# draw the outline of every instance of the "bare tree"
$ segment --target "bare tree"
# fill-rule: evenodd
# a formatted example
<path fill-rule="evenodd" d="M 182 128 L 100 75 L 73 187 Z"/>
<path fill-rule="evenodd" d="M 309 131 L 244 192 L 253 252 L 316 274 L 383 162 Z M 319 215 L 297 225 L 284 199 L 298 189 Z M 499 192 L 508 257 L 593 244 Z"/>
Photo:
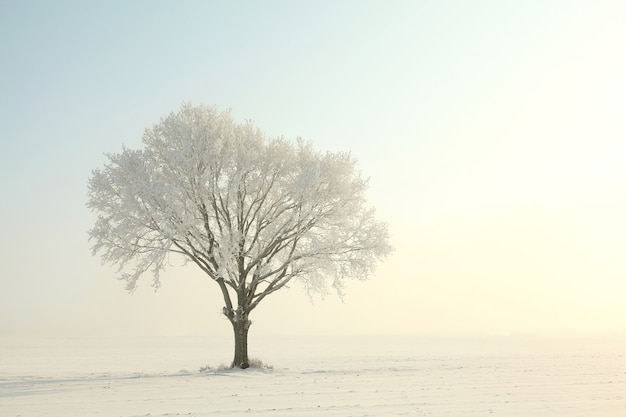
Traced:
<path fill-rule="evenodd" d="M 94 170 L 89 181 L 88 205 L 98 216 L 94 226 L 89 232 L 94 254 L 101 253 L 103 262 L 117 265 L 130 293 L 135 289 L 139 278 L 145 271 L 153 274 L 152 286 L 157 290 L 160 285 L 159 274 L 170 254 L 178 254 L 197 265 L 220 289 L 225 304 L 223 312 L 233 326 L 235 340 L 233 367 L 248 368 L 247 339 L 251 312 L 269 295 L 279 290 L 295 279 L 302 281 L 309 291 L 327 291 L 329 283 L 341 294 L 343 279 L 348 278 L 366 279 L 380 260 L 390 252 L 386 225 L 376 220 L 374 210 L 368 207 L 364 193 L 367 183 L 355 168 L 356 162 L 348 153 L 321 153 L 302 140 L 291 142 L 281 138 L 269 139 L 250 122 L 236 124 L 228 111 L 222 112 L 210 107 L 184 104 L 179 112 L 169 115 L 143 134 L 144 150 L 123 149 L 120 153 L 108 154 L 108 161 L 103 168 Z"/>

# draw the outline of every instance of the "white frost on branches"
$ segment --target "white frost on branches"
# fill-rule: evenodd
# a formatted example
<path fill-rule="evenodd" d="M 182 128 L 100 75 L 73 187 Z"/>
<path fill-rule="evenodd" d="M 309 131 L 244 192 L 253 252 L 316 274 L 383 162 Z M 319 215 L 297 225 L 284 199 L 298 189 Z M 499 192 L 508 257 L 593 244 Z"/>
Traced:
<path fill-rule="evenodd" d="M 367 183 L 356 170 L 356 161 L 347 153 L 321 153 L 304 141 L 291 142 L 281 138 L 269 139 L 250 122 L 236 124 L 228 111 L 224 112 L 209 107 L 184 104 L 179 112 L 171 114 L 143 134 L 144 150 L 123 149 L 120 153 L 108 155 L 109 161 L 102 169 L 94 170 L 89 182 L 89 207 L 99 216 L 89 234 L 94 243 L 93 253 L 100 253 L 104 262 L 117 264 L 130 292 L 134 289 L 140 276 L 149 270 L 153 275 L 153 287 L 159 288 L 159 274 L 171 253 L 176 253 L 193 262 L 221 286 L 226 300 L 231 290 L 237 297 L 238 305 L 250 312 L 265 297 L 283 287 L 294 278 L 302 280 L 309 291 L 326 291 L 329 282 L 341 293 L 343 278 L 366 279 L 378 262 L 390 252 L 386 225 L 376 220 L 374 210 L 368 206 L 365 197 Z"/>

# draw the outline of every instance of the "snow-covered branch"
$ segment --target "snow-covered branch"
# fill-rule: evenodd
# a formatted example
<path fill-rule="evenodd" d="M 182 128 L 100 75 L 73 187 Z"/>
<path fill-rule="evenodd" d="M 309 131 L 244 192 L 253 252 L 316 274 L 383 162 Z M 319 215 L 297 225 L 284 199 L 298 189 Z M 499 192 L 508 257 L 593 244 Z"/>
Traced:
<path fill-rule="evenodd" d="M 145 133 L 143 150 L 124 149 L 119 154 L 108 154 L 108 164 L 92 173 L 89 184 L 89 207 L 99 216 L 90 232 L 94 253 L 100 253 L 103 261 L 118 265 L 129 290 L 133 291 L 141 274 L 152 271 L 155 289 L 159 284 L 159 275 L 170 253 L 181 255 L 196 265 L 220 286 L 230 312 L 234 295 L 246 314 L 268 295 L 283 288 L 294 279 L 302 280 L 310 291 L 325 291 L 327 281 L 339 289 L 344 278 L 364 279 L 372 272 L 376 264 L 390 252 L 387 227 L 377 220 L 365 197 L 367 182 L 359 175 L 354 158 L 349 153 L 321 153 L 303 139 L 293 142 L 280 138 L 268 138 L 251 123 L 236 124 L 229 112 L 221 112 L 213 108 L 184 104 L 180 111 L 167 116 Z"/>

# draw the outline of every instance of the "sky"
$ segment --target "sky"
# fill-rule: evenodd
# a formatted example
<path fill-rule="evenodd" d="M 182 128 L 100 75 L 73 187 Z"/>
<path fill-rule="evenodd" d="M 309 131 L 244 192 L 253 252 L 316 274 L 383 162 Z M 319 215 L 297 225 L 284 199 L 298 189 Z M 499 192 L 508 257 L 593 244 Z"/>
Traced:
<path fill-rule="evenodd" d="M 267 298 L 252 315 L 251 334 L 332 334 L 499 335 L 626 335 L 626 131 L 626 25 L 626 3 L 619 1 L 274 1 L 176 1 L 42 2 L 8 0 L 0 2 L 0 237 L 0 334 L 79 335 L 230 335 L 230 325 L 220 314 L 223 304 L 217 287 L 191 265 L 169 268 L 156 294 L 147 275 L 134 295 L 126 293 L 113 268 L 91 255 L 87 234 L 96 216 L 86 208 L 87 181 L 92 170 L 104 165 L 106 154 L 141 146 L 142 132 L 186 101 L 230 108 L 237 121 L 252 120 L 268 135 L 310 139 L 319 150 L 350 151 L 370 181 L 369 200 L 389 227 L 395 251 L 367 282 L 350 282 L 344 302 L 331 295 L 310 300 L 298 283 Z"/>

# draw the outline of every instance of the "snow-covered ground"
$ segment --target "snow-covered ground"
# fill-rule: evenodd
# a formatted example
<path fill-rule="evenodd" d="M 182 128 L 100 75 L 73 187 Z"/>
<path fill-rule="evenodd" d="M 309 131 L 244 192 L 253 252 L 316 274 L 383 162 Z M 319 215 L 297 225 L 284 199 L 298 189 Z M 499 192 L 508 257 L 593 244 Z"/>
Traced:
<path fill-rule="evenodd" d="M 473 340 L 396 337 L 273 337 L 255 338 L 251 336 L 251 353 L 274 368 L 236 371 L 214 369 L 230 359 L 231 339 L 211 337 L 30 339 L 0 338 L 0 416 L 250 416 L 489 416 L 578 416 L 605 417 L 626 415 L 626 339 L 541 341 L 526 339 Z M 213 370 L 199 372 L 204 365 L 213 366 Z"/>

